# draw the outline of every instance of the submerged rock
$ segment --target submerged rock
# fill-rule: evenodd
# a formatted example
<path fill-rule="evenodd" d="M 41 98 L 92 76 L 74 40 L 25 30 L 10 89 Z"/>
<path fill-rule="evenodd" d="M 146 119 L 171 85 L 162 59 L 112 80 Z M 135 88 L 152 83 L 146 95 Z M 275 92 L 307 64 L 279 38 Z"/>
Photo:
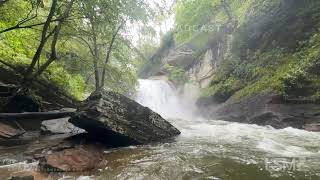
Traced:
<path fill-rule="evenodd" d="M 78 127 L 86 130 L 90 134 L 101 138 L 101 139 L 105 144 L 113 146 L 122 146 L 143 144 L 162 140 L 180 134 L 180 131 L 173 126 L 159 115 L 148 108 L 143 106 L 132 100 L 120 94 L 114 92 L 99 91 L 95 92 L 85 101 L 83 106 L 79 109 L 77 114 L 68 121 Z"/>
<path fill-rule="evenodd" d="M 67 172 L 79 172 L 93 169 L 97 167 L 102 160 L 103 158 L 103 152 L 102 148 L 94 145 L 80 145 L 75 147 L 61 150 L 52 153 L 47 155 L 40 160 L 40 170 L 44 172 L 62 172 L 60 171 Z"/>

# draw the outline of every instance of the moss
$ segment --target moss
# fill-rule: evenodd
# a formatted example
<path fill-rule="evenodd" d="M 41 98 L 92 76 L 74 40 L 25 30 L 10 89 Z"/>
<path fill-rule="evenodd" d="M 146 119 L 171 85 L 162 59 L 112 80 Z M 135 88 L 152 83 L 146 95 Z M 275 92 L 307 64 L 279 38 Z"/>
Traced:
<path fill-rule="evenodd" d="M 224 101 L 231 97 L 235 100 L 239 100 L 244 97 L 250 96 L 267 91 L 267 92 L 271 91 L 280 95 L 287 99 L 297 99 L 318 102 L 320 98 L 320 70 L 319 66 L 320 58 L 320 36 L 317 32 L 293 54 L 284 51 L 271 49 L 270 51 L 264 52 L 262 53 L 258 51 L 250 54 L 250 57 L 244 61 L 237 59 L 229 58 L 220 68 L 214 77 L 209 87 L 203 90 L 202 96 L 209 97 L 215 97 L 220 101 L 222 96 Z"/>
<path fill-rule="evenodd" d="M 64 68 L 56 63 L 53 63 L 43 74 L 40 78 L 42 80 L 47 81 L 57 87 L 63 91 L 67 94 L 70 95 L 78 100 L 82 100 L 83 98 L 84 93 L 85 89 L 85 84 L 83 78 L 78 74 L 71 74 L 67 72 Z M 21 62 L 15 63 L 15 61 L 11 61 L 7 63 L 10 64 L 16 67 L 19 67 L 19 69 L 25 69 L 25 68 L 27 64 L 25 61 Z M 7 69 L 11 71 L 12 70 L 7 68 L 7 67 L 0 63 L 0 67 Z M 14 62 L 13 64 L 11 63 Z"/>
<path fill-rule="evenodd" d="M 26 30 L 24 31 L 16 31 L 13 33 L 5 33 L 0 39 L 0 54 L 1 60 L 15 67 L 27 67 L 31 62 L 32 57 L 33 59 L 34 52 L 29 49 L 34 49 L 34 48 L 38 42 L 29 39 L 38 39 L 38 34 L 31 30 Z M 52 63 L 41 78 L 50 82 L 56 85 L 63 90 L 68 94 L 80 100 L 83 98 L 85 84 L 83 79 L 77 74 L 73 74 L 69 72 L 57 61 L 57 62 Z M 40 65 L 45 62 L 47 58 L 42 53 L 40 60 Z M 6 66 L 0 63 L 1 68 Z M 1 21 L 0 26 L 1 28 Z"/>
<path fill-rule="evenodd" d="M 216 83 L 212 83 L 210 87 L 206 88 L 201 91 L 201 96 L 204 97 L 211 97 L 217 102 L 223 102 L 230 98 L 235 92 L 243 87 L 243 85 L 240 80 L 234 77 L 230 77 Z"/>
<path fill-rule="evenodd" d="M 320 82 L 319 69 L 318 63 L 320 60 L 320 50 L 318 49 L 320 45 L 320 34 L 315 34 L 306 45 L 293 55 L 285 54 L 280 54 L 282 60 L 278 60 L 277 62 L 283 62 L 275 66 L 271 66 L 272 69 L 268 68 L 268 66 L 261 67 L 257 67 L 257 69 L 265 68 L 265 71 L 258 72 L 260 77 L 256 82 L 250 83 L 244 88 L 235 93 L 234 98 L 239 99 L 246 96 L 251 96 L 261 92 L 270 90 L 282 95 L 288 99 L 307 99 L 311 101 L 319 101 Z M 258 59 L 261 55 L 256 57 L 255 62 L 257 62 L 262 59 Z M 267 55 L 262 55 L 262 56 L 267 57 Z"/>

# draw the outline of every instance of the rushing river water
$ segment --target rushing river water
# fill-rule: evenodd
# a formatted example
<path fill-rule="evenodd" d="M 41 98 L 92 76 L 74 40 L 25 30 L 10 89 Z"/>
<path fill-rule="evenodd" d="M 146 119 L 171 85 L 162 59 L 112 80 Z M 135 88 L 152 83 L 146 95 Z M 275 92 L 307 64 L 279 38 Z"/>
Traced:
<path fill-rule="evenodd" d="M 262 127 L 254 125 L 243 124 L 214 120 L 207 120 L 194 116 L 193 111 L 193 106 L 182 101 L 178 96 L 175 91 L 166 81 L 158 80 L 140 80 L 140 84 L 136 100 L 140 103 L 149 107 L 160 114 L 167 119 L 183 133 L 180 136 L 169 142 L 153 144 L 144 146 L 133 147 L 114 149 L 105 151 L 105 161 L 106 165 L 102 168 L 96 171 L 79 174 L 59 174 L 60 179 L 81 179 L 150 180 L 201 180 L 254 180 L 281 179 L 286 180 L 293 179 L 320 180 L 320 133 L 309 132 L 290 128 L 279 130 L 269 127 Z M 6 170 L 7 167 L 1 167 L 0 173 Z M 49 177 L 55 179 L 53 175 Z"/>

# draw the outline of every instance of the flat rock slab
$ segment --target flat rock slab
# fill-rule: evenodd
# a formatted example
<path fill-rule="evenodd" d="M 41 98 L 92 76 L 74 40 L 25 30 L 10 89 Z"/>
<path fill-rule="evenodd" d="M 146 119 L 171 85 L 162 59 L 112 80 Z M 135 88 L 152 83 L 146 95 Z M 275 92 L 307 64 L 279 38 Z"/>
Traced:
<path fill-rule="evenodd" d="M 143 106 L 132 100 L 120 94 L 114 92 L 100 91 L 95 92 L 85 101 L 83 106 L 79 109 L 77 114 L 68 121 L 81 129 L 85 129 L 90 134 L 101 138 L 104 144 L 115 146 L 123 146 L 144 144 L 161 140 L 181 134 L 180 131 L 173 126 L 159 115 L 148 108 Z"/>
<path fill-rule="evenodd" d="M 78 134 L 86 132 L 82 129 L 76 127 L 72 124 L 68 122 L 69 118 L 60 118 L 62 119 L 58 119 L 43 121 L 41 125 L 41 133 L 44 134 Z"/>
<path fill-rule="evenodd" d="M 177 67 L 181 67 L 186 68 L 190 66 L 195 63 L 196 60 L 195 53 L 192 48 L 187 45 L 183 45 L 183 46 L 177 48 L 167 56 L 164 60 L 167 63 L 173 66 Z"/>

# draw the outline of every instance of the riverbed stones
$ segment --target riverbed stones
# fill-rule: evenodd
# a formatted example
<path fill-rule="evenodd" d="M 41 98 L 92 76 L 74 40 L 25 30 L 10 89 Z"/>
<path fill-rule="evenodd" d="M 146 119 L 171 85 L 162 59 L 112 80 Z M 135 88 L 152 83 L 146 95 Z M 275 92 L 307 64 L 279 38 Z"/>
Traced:
<path fill-rule="evenodd" d="M 41 172 L 48 172 L 46 173 L 55 172 L 80 172 L 94 169 L 98 167 L 100 162 L 103 160 L 103 152 L 102 148 L 96 145 L 79 145 L 74 147 L 66 149 L 59 150 L 55 152 L 50 153 L 41 159 L 39 164 Z"/>
<path fill-rule="evenodd" d="M 107 91 L 96 91 L 85 101 L 82 107 L 80 107 L 76 115 L 72 117 L 69 121 L 76 126 L 87 131 L 90 134 L 99 137 L 105 144 L 113 146 L 123 146 L 144 144 L 161 140 L 175 136 L 180 134 L 180 131 L 164 119 L 158 114 L 154 112 L 150 109 L 141 105 L 134 101 L 118 93 Z"/>

